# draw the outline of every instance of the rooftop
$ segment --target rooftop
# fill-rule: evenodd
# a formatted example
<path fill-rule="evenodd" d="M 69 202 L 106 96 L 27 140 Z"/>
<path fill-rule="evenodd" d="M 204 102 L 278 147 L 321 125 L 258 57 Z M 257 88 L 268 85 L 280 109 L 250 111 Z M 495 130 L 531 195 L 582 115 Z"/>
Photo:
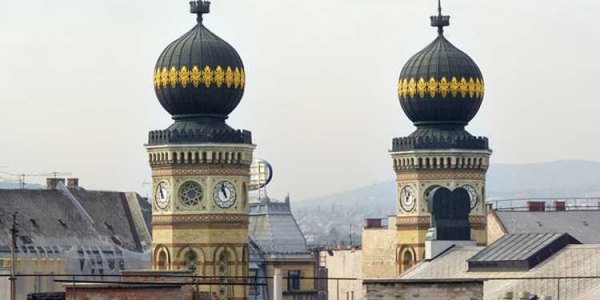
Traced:
<path fill-rule="evenodd" d="M 508 234 L 527 233 L 544 233 L 548 232 L 559 233 L 567 233 L 582 243 L 587 244 L 600 244 L 600 210 L 568 210 L 566 211 L 542 211 L 538 212 L 532 211 L 494 211 L 490 212 L 498 219 Z"/>
<path fill-rule="evenodd" d="M 476 254 L 468 260 L 469 271 L 477 270 L 488 271 L 495 271 L 528 270 L 540 263 L 569 244 L 581 244 L 566 233 L 524 233 L 522 234 L 509 234 L 502 237 Z"/>
<path fill-rule="evenodd" d="M 264 197 L 260 202 L 250 204 L 249 221 L 249 234 L 252 241 L 259 247 L 262 252 L 271 256 L 281 258 L 288 257 L 290 258 L 309 254 L 305 238 L 291 212 L 289 198 L 282 202 L 278 202 Z"/>
<path fill-rule="evenodd" d="M 61 184 L 57 188 L 41 190 L 0 190 L 0 205 L 5 216 L 0 216 L 0 245 L 8 245 L 11 222 L 10 214 L 18 212 L 17 220 L 19 232 L 18 246 L 23 247 L 62 248 L 72 246 L 80 246 L 117 247 L 136 252 L 143 252 L 151 243 L 148 228 L 151 210 L 150 204 L 135 193 L 99 191 L 89 191 L 80 187 L 68 188 Z"/>

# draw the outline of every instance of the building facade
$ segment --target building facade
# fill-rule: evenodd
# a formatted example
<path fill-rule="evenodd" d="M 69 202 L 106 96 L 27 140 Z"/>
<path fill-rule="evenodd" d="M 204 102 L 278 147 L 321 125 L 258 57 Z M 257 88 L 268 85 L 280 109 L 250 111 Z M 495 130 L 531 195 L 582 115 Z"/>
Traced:
<path fill-rule="evenodd" d="M 209 1 L 191 1 L 191 12 L 197 15 L 197 24 L 188 32 L 167 46 L 157 61 L 154 78 L 154 86 L 157 98 L 165 110 L 171 114 L 174 122 L 169 128 L 150 132 L 147 148 L 153 178 L 152 265 L 154 270 L 193 270 L 196 275 L 209 277 L 213 284 L 200 286 L 200 290 L 220 299 L 248 299 L 247 279 L 249 260 L 248 237 L 248 186 L 254 146 L 250 132 L 232 129 L 225 121 L 241 100 L 245 86 L 245 71 L 241 58 L 233 47 L 206 28 L 202 17 L 209 12 Z"/>
<path fill-rule="evenodd" d="M 271 299 L 273 294 L 273 279 L 276 269 L 280 270 L 283 277 L 283 299 L 292 300 L 319 300 L 315 277 L 317 273 L 317 259 L 308 249 L 305 238 L 291 212 L 289 196 L 284 202 L 273 201 L 266 196 L 257 202 L 250 204 L 249 221 L 250 226 L 249 230 L 250 248 L 250 276 L 256 278 L 251 281 L 258 284 L 251 286 L 250 299 L 263 300 Z"/>

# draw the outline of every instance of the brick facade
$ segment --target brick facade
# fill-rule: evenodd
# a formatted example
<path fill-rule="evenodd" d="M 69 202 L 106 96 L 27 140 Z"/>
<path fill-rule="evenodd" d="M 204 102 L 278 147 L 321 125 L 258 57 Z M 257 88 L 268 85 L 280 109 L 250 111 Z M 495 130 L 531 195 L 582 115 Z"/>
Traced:
<path fill-rule="evenodd" d="M 191 293 L 186 295 L 181 286 L 105 286 L 107 285 L 95 287 L 91 286 L 87 287 L 73 288 L 67 288 L 66 295 L 67 300 L 136 300 L 162 300 L 166 299 L 173 300 L 192 300 L 192 296 Z"/>
<path fill-rule="evenodd" d="M 431 281 L 427 282 L 411 282 L 387 281 L 373 281 L 366 281 L 363 285 L 363 291 L 365 295 L 365 299 L 400 300 L 434 299 L 455 300 L 478 300 L 483 299 L 483 282 L 472 281 L 440 282 Z"/>

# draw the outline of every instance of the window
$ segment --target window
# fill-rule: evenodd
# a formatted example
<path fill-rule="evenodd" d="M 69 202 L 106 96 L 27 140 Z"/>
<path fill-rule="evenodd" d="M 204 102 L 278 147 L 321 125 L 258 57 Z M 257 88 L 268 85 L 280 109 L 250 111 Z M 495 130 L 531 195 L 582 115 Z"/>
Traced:
<path fill-rule="evenodd" d="M 167 254 L 164 252 L 166 251 L 160 251 L 158 259 L 158 269 L 161 270 L 165 270 L 167 267 Z M 111 267 L 111 269 L 113 268 L 115 267 Z M 114 261 L 113 264 L 114 266 Z"/>
<path fill-rule="evenodd" d="M 230 254 L 226 249 L 219 255 L 219 266 L 218 273 L 220 277 L 219 299 L 228 299 L 228 294 L 229 285 L 228 287 L 229 266 Z"/>
<path fill-rule="evenodd" d="M 300 290 L 300 274 L 301 274 L 299 270 L 289 270 L 287 278 L 288 286 L 287 290 L 290 291 L 296 291 Z"/>
<path fill-rule="evenodd" d="M 402 263 L 402 268 L 403 266 L 402 272 L 404 272 L 410 268 L 414 265 L 414 260 L 412 252 L 411 253 L 410 249 L 406 249 L 404 253 L 403 252 Z"/>
<path fill-rule="evenodd" d="M 185 263 L 188 270 L 195 271 L 196 269 L 197 258 L 198 258 L 196 253 L 195 252 L 190 250 L 185 255 Z"/>
<path fill-rule="evenodd" d="M 252 295 L 259 295 L 257 283 L 257 273 L 255 270 L 251 270 L 249 273 L 249 294 Z"/>

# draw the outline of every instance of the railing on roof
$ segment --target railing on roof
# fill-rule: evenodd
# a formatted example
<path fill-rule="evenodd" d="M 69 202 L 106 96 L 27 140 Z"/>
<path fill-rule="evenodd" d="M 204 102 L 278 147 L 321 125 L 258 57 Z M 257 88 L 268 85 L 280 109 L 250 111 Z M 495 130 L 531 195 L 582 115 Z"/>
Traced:
<path fill-rule="evenodd" d="M 550 197 L 546 198 L 520 198 L 485 200 L 489 208 L 499 211 L 570 211 L 593 210 L 600 210 L 600 197 Z"/>

